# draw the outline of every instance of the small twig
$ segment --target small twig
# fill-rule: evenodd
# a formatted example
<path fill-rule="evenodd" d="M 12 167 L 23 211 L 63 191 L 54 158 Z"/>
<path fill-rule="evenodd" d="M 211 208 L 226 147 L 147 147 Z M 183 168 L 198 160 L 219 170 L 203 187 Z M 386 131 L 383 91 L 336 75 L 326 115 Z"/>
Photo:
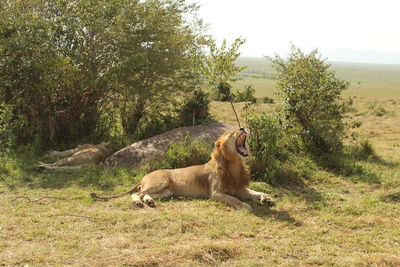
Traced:
<path fill-rule="evenodd" d="M 96 217 L 84 216 L 80 215 L 68 214 L 57 214 L 53 215 L 49 215 L 45 217 L 52 217 L 63 216 L 78 217 L 92 219 L 97 219 Z"/>
<path fill-rule="evenodd" d="M 27 199 L 30 202 L 37 202 L 39 201 L 48 198 L 46 199 L 51 199 L 66 200 L 65 198 L 54 197 L 48 196 L 41 197 L 33 200 L 26 196 L 18 196 L 11 200 L 11 201 L 15 201 L 15 200 L 23 198 L 23 199 Z"/>
<path fill-rule="evenodd" d="M 230 101 L 232 108 L 237 120 L 239 127 L 240 129 L 241 127 L 240 122 L 237 114 L 233 104 L 232 97 L 230 97 Z"/>

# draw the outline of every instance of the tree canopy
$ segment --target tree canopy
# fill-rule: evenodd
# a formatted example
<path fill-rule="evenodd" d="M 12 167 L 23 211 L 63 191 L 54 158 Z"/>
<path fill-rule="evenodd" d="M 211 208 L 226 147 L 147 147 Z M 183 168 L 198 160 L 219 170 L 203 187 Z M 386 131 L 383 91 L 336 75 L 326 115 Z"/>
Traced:
<path fill-rule="evenodd" d="M 201 47 L 205 42 L 202 23 L 197 17 L 197 6 L 184 1 L 162 0 L 141 1 L 137 0 L 3 0 L 0 7 L 0 104 L 7 106 L 7 120 L 12 109 L 13 120 L 19 122 L 14 132 L 20 142 L 30 142 L 37 137 L 47 144 L 52 144 L 104 135 L 115 131 L 122 131 L 126 134 L 132 135 L 143 129 L 152 116 L 157 118 L 169 116 L 176 108 L 176 102 L 179 97 L 199 86 L 199 73 L 195 68 L 202 51 Z M 122 129 L 116 122 L 121 121 Z"/>

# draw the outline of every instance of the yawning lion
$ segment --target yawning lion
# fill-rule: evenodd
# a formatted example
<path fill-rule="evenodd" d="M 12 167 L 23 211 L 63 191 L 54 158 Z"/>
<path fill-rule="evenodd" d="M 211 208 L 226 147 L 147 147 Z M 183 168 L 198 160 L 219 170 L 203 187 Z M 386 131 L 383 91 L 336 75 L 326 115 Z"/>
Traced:
<path fill-rule="evenodd" d="M 119 195 L 105 197 L 90 193 L 93 198 L 105 199 L 116 198 L 128 194 L 132 194 L 132 199 L 137 206 L 144 207 L 143 202 L 150 206 L 155 206 L 154 198 L 162 198 L 172 196 L 177 196 L 193 198 L 208 198 L 223 202 L 237 209 L 243 209 L 252 210 L 251 206 L 241 200 L 257 200 L 269 206 L 276 205 L 269 195 L 249 189 L 247 188 L 250 181 L 250 173 L 248 165 L 244 162 L 243 158 L 249 155 L 246 145 L 247 132 L 243 129 L 239 129 L 225 133 L 215 142 L 215 148 L 211 155 L 211 159 L 207 164 L 169 170 L 158 170 L 145 175 L 141 181 L 129 190 Z"/>

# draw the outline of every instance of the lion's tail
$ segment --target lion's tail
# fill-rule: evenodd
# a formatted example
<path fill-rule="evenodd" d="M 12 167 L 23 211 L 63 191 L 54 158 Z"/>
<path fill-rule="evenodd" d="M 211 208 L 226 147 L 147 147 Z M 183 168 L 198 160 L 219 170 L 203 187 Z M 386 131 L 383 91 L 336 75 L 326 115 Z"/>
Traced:
<path fill-rule="evenodd" d="M 99 196 L 95 193 L 90 193 L 90 196 L 94 199 L 101 199 L 106 200 L 114 198 L 118 198 L 124 196 L 128 194 L 132 194 L 134 192 L 139 191 L 141 186 L 140 187 L 140 182 L 139 182 L 130 189 L 127 191 L 120 194 L 109 196 Z"/>

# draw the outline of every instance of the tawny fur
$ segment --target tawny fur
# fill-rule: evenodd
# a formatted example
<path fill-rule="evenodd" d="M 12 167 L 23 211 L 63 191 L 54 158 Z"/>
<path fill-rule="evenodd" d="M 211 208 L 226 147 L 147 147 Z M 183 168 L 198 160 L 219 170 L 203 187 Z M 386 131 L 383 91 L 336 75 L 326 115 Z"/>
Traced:
<path fill-rule="evenodd" d="M 111 153 L 111 149 L 112 145 L 110 142 L 103 142 L 97 145 L 91 144 L 78 145 L 78 147 L 61 152 L 57 151 L 50 151 L 47 156 L 60 157 L 63 158 L 53 163 L 48 164 L 39 162 L 38 168 L 45 171 L 54 171 L 70 169 L 79 169 L 85 165 L 102 163 Z"/>

